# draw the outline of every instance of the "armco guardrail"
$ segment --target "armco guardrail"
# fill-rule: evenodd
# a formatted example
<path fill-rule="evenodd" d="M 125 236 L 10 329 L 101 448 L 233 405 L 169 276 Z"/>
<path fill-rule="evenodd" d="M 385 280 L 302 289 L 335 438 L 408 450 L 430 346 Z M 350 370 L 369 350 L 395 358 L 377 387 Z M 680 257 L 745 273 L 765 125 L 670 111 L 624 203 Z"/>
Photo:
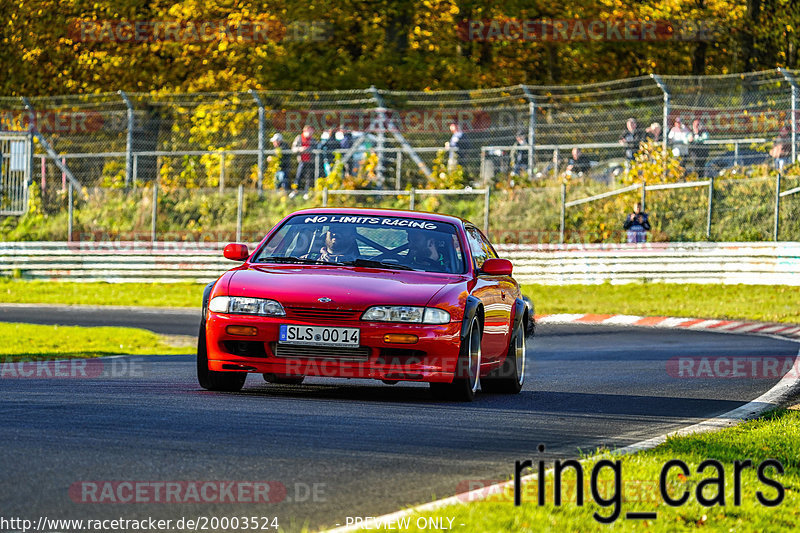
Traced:
<path fill-rule="evenodd" d="M 533 245 L 498 245 L 498 253 L 514 261 L 516 278 L 523 282 L 559 285 L 564 284 L 624 283 L 641 281 L 668 282 L 767 284 L 800 285 L 800 242 L 775 243 L 659 243 L 637 244 Z M 221 257 L 224 243 L 144 242 L 0 242 L 0 275 L 14 275 L 29 279 L 55 279 L 77 281 L 131 282 L 136 281 L 210 281 L 235 264 Z"/>

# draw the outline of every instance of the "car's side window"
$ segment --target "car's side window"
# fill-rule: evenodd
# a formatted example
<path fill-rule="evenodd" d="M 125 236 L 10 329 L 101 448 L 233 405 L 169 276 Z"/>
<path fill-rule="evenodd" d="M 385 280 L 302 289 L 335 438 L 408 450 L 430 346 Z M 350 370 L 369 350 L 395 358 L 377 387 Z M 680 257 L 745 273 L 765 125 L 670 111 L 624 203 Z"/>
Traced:
<path fill-rule="evenodd" d="M 494 249 L 488 240 L 483 234 L 479 232 L 481 238 L 481 242 L 486 253 L 488 258 L 498 258 L 498 256 Z"/>
<path fill-rule="evenodd" d="M 482 237 L 479 231 L 475 227 L 468 226 L 466 228 L 468 240 L 475 267 L 477 269 L 481 268 L 488 256 L 487 252 L 484 246 Z"/>

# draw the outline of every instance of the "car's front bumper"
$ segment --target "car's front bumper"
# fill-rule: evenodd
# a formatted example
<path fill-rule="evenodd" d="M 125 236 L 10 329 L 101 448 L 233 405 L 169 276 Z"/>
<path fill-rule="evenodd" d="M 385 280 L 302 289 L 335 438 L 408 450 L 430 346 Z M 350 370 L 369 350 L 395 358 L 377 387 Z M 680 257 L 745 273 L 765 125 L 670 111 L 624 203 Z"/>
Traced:
<path fill-rule="evenodd" d="M 313 376 L 374 379 L 400 381 L 451 382 L 455 374 L 460 344 L 461 323 L 456 321 L 441 325 L 401 324 L 354 321 L 308 321 L 282 317 L 265 317 L 208 312 L 206 324 L 208 363 L 209 369 L 215 371 L 239 371 L 296 376 Z M 277 344 L 280 324 L 347 327 L 360 329 L 360 349 L 329 350 L 314 347 Z M 418 336 L 418 341 L 412 344 L 388 343 L 383 338 L 388 334 L 409 334 Z M 225 331 L 229 325 L 256 327 L 256 336 L 231 335 Z"/>

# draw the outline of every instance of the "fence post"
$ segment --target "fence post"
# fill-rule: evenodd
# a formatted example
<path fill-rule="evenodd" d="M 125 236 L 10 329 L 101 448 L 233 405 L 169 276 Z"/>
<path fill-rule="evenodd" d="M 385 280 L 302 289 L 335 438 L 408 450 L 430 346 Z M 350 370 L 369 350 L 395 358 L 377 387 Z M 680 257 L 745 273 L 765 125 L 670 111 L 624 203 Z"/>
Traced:
<path fill-rule="evenodd" d="M 664 174 L 666 174 L 667 166 L 667 156 L 668 150 L 667 141 L 667 137 L 669 129 L 669 117 L 671 101 L 671 95 L 668 88 L 659 75 L 653 73 L 649 74 L 663 94 L 663 106 L 662 129 L 662 147 L 664 163 Z"/>
<path fill-rule="evenodd" d="M 415 210 L 415 190 L 413 187 L 410 191 L 410 210 Z"/>
<path fill-rule="evenodd" d="M 781 184 L 782 176 L 780 172 L 778 172 L 776 180 L 776 190 L 774 212 L 774 223 L 773 240 L 777 242 L 779 233 L 780 209 L 780 200 Z"/>
<path fill-rule="evenodd" d="M 402 152 L 399 148 L 396 153 L 396 180 L 395 189 L 399 190 L 401 186 L 401 179 L 402 173 L 401 175 L 402 163 Z"/>
<path fill-rule="evenodd" d="M 554 177 L 558 177 L 558 171 L 559 167 L 558 162 L 560 156 L 558 147 L 557 146 L 554 150 L 553 155 L 553 159 Z"/>
<path fill-rule="evenodd" d="M 133 162 L 132 187 L 136 189 L 136 182 L 138 178 L 138 154 L 133 154 Z"/>
<path fill-rule="evenodd" d="M 526 85 L 521 85 L 529 104 L 528 138 L 528 174 L 529 178 L 533 176 L 534 162 L 535 140 L 536 112 L 536 105 L 534 97 L 530 92 Z"/>
<path fill-rule="evenodd" d="M 328 189 L 326 186 L 323 190 L 322 199 L 322 207 L 327 207 L 328 203 Z"/>
<path fill-rule="evenodd" d="M 257 186 L 260 197 L 263 192 L 264 162 L 265 136 L 265 112 L 263 104 L 259 96 L 254 90 L 250 89 L 248 92 L 254 100 L 258 108 L 258 147 L 257 180 Z"/>
<path fill-rule="evenodd" d="M 797 116 L 798 85 L 795 76 L 783 68 L 778 68 L 779 73 L 781 73 L 791 87 L 791 141 L 792 145 L 791 158 L 792 163 L 795 163 L 797 159 Z"/>
<path fill-rule="evenodd" d="M 642 179 L 641 188 L 641 208 L 642 212 L 645 212 L 646 208 L 646 181 Z"/>
<path fill-rule="evenodd" d="M 486 167 L 486 152 L 485 147 L 481 147 L 480 159 L 479 174 L 482 180 L 484 188 L 488 187 L 488 177 Z"/>
<path fill-rule="evenodd" d="M 376 169 L 376 181 L 382 188 L 384 180 L 385 144 L 385 134 L 388 124 L 383 99 L 376 87 L 373 85 L 367 90 L 371 95 L 374 102 L 377 107 L 378 118 L 377 145 L 378 161 Z"/>
<path fill-rule="evenodd" d="M 711 238 L 712 214 L 713 214 L 713 199 L 714 183 L 715 177 L 711 176 L 709 181 L 708 202 L 707 218 L 706 231 L 706 236 L 709 241 Z"/>
<path fill-rule="evenodd" d="M 127 128 L 126 151 L 126 174 L 125 183 L 126 187 L 130 186 L 134 176 L 132 156 L 133 131 L 134 125 L 134 111 L 132 103 L 124 91 L 119 90 L 118 93 L 127 107 Z"/>
<path fill-rule="evenodd" d="M 490 188 L 486 187 L 484 193 L 484 234 L 488 235 L 489 231 L 490 217 Z"/>
<path fill-rule="evenodd" d="M 560 232 L 559 243 L 564 245 L 565 233 L 565 213 L 566 205 L 565 207 L 566 199 L 566 183 L 562 182 L 561 187 L 561 198 L 560 221 Z"/>
<path fill-rule="evenodd" d="M 226 156 L 225 152 L 220 152 L 220 164 L 219 187 L 219 194 L 223 194 L 224 190 L 225 182 L 225 162 Z"/>
<path fill-rule="evenodd" d="M 238 187 L 237 204 L 237 214 L 236 237 L 236 242 L 241 242 L 242 226 L 243 204 L 243 196 L 244 190 L 243 185 L 240 184 Z"/>
<path fill-rule="evenodd" d="M 73 227 L 73 186 L 72 182 L 69 182 L 68 187 L 68 233 L 67 240 L 71 242 L 72 241 Z"/>
<path fill-rule="evenodd" d="M 156 242 L 157 232 L 157 214 L 158 192 L 159 185 L 157 180 L 153 180 L 153 185 L 152 209 L 151 218 L 151 242 L 154 243 Z"/>

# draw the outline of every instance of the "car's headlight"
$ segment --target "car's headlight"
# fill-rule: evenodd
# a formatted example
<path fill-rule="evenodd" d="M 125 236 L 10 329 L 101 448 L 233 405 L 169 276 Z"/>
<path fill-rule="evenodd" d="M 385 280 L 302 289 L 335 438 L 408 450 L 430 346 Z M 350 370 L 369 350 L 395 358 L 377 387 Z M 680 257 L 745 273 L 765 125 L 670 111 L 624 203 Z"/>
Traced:
<path fill-rule="evenodd" d="M 281 304 L 274 300 L 258 298 L 223 296 L 219 296 L 211 299 L 209 303 L 208 309 L 214 312 L 236 314 L 242 314 L 266 316 L 285 316 L 285 311 Z"/>
<path fill-rule="evenodd" d="M 365 311 L 361 318 L 364 321 L 436 324 L 444 324 L 450 322 L 450 314 L 443 310 L 437 308 L 409 306 L 374 306 Z"/>

